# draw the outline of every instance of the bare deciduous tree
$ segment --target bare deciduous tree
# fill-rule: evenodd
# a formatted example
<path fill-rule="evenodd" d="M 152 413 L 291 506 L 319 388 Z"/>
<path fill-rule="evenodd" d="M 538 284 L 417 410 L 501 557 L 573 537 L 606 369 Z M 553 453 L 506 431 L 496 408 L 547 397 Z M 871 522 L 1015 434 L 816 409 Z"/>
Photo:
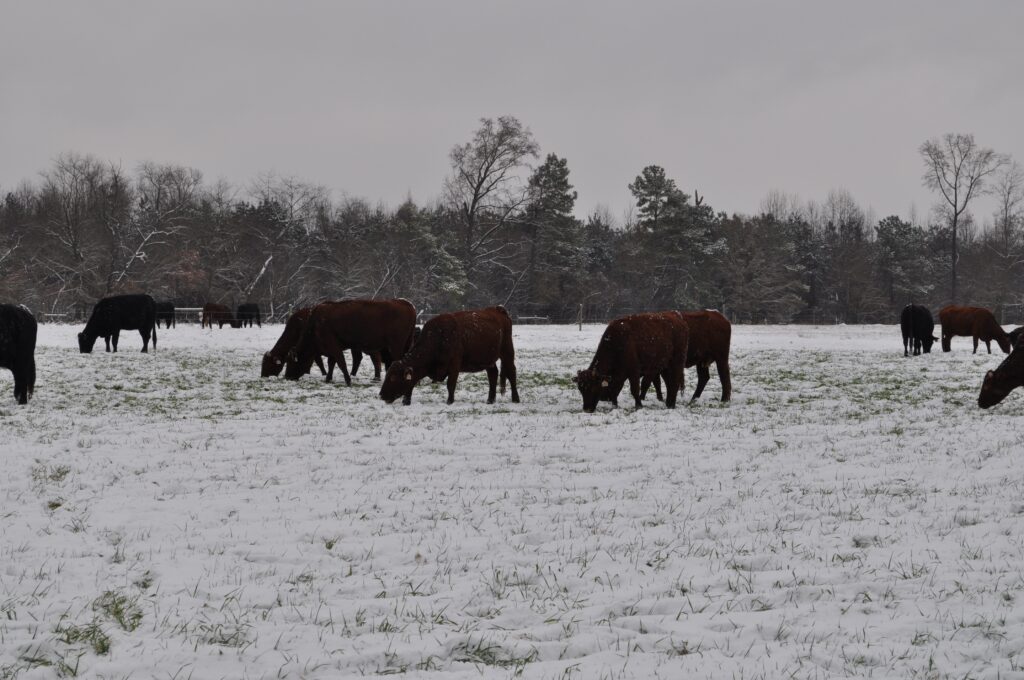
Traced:
<path fill-rule="evenodd" d="M 949 209 L 951 233 L 951 301 L 955 302 L 957 297 L 958 229 L 962 218 L 972 200 L 986 191 L 986 181 L 1007 162 L 1007 158 L 988 148 L 978 146 L 972 134 L 948 133 L 939 138 L 931 139 L 922 144 L 919 151 L 925 164 L 924 185 L 940 194 L 944 203 Z"/>
<path fill-rule="evenodd" d="M 465 272 L 471 283 L 480 269 L 486 264 L 508 269 L 504 261 L 509 244 L 498 237 L 510 220 L 523 206 L 528 196 L 525 178 L 519 174 L 528 169 L 527 162 L 539 155 L 539 147 L 531 132 L 513 116 L 502 116 L 497 119 L 483 118 L 471 141 L 454 147 L 450 153 L 452 172 L 446 182 L 447 201 L 459 217 Z"/>

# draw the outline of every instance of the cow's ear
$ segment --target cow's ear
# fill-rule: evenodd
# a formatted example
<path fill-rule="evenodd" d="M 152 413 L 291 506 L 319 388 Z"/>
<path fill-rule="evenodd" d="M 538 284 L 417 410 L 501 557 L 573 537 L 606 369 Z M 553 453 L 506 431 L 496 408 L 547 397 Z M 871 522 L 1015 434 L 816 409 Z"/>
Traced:
<path fill-rule="evenodd" d="M 413 378 L 413 373 L 411 369 L 407 369 L 405 373 L 405 380 L 410 382 Z"/>
<path fill-rule="evenodd" d="M 579 384 L 579 374 L 572 376 L 572 382 L 576 384 Z"/>
<path fill-rule="evenodd" d="M 603 379 L 605 380 L 602 380 L 601 385 L 603 388 L 607 388 L 609 386 L 609 382 L 607 379 Z"/>
<path fill-rule="evenodd" d="M 986 381 L 990 379 L 993 375 L 993 372 L 994 371 L 990 370 L 986 372 L 985 379 Z"/>

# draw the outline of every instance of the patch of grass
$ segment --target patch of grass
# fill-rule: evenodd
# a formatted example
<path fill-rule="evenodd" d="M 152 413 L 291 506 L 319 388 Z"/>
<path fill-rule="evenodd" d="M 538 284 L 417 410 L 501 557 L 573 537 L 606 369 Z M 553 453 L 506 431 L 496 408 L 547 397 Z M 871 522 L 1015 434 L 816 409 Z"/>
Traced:
<path fill-rule="evenodd" d="M 59 623 L 55 630 L 58 641 L 68 645 L 84 645 L 91 649 L 96 655 L 105 655 L 109 653 L 111 648 L 111 641 L 109 637 L 102 629 L 98 621 L 94 620 L 89 623 L 80 625 L 64 622 Z"/>
<path fill-rule="evenodd" d="M 137 629 L 143 618 L 143 613 L 137 602 L 138 596 L 129 596 L 118 591 L 106 591 L 92 603 L 93 610 L 98 612 L 117 623 L 124 631 L 131 632 Z"/>

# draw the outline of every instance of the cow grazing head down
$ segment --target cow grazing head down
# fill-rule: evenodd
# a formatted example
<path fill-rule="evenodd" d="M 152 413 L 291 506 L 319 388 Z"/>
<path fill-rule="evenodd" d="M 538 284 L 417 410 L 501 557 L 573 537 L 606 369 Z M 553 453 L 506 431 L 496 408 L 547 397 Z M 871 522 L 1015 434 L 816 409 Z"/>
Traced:
<path fill-rule="evenodd" d="M 96 336 L 89 337 L 83 332 L 78 333 L 78 341 L 80 353 L 87 354 L 92 352 L 96 340 Z"/>
<path fill-rule="evenodd" d="M 995 371 L 989 370 L 984 377 L 983 384 L 979 395 L 978 402 L 979 407 L 986 409 L 998 404 L 1003 400 L 1016 385 L 1012 385 L 1008 384 L 1005 378 L 996 375 Z"/>
<path fill-rule="evenodd" d="M 381 386 L 380 398 L 389 404 L 402 397 L 404 405 L 411 403 L 411 394 L 416 382 L 412 367 L 400 360 L 393 362 L 387 371 Z"/>
<path fill-rule="evenodd" d="M 610 377 L 597 374 L 593 369 L 580 370 L 573 378 L 573 381 L 577 386 L 583 398 L 583 410 L 588 413 L 592 413 L 595 411 L 602 394 L 609 386 Z"/>
<path fill-rule="evenodd" d="M 284 361 L 280 358 L 271 354 L 270 352 L 267 352 L 263 355 L 261 371 L 261 377 L 275 377 L 280 375 L 284 367 Z"/>
<path fill-rule="evenodd" d="M 938 338 L 934 336 L 929 336 L 922 341 L 922 352 L 926 354 L 930 353 L 930 351 L 934 342 L 938 341 Z"/>

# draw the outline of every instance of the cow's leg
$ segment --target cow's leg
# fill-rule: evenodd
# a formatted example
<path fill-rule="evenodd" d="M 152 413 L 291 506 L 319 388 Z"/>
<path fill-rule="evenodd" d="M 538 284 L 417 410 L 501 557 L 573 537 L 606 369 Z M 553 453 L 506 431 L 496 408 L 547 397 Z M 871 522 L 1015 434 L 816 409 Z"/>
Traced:
<path fill-rule="evenodd" d="M 458 368 L 453 367 L 449 369 L 447 379 L 447 387 L 448 395 L 447 404 L 451 404 L 454 403 L 454 396 L 459 372 Z"/>
<path fill-rule="evenodd" d="M 674 409 L 676 404 L 676 399 L 680 386 L 676 378 L 675 372 L 671 367 L 662 372 L 662 378 L 665 384 L 665 402 L 666 408 Z"/>
<path fill-rule="evenodd" d="M 719 375 L 722 391 L 721 402 L 728 402 L 731 397 L 731 381 L 728 360 L 727 358 L 716 362 L 717 370 Z"/>
<path fill-rule="evenodd" d="M 321 372 L 322 375 L 326 376 L 327 372 L 325 369 L 322 359 L 320 355 L 316 355 L 314 359 L 315 362 Z"/>
<path fill-rule="evenodd" d="M 520 399 L 517 387 L 517 371 L 514 360 L 505 361 L 504 358 L 501 362 L 501 367 L 506 379 L 508 380 L 511 392 L 511 401 L 514 403 L 519 403 Z"/>
<path fill-rule="evenodd" d="M 635 401 L 635 408 L 639 409 L 642 408 L 642 402 L 640 392 L 640 383 L 639 374 L 634 371 L 628 377 L 631 393 Z"/>
<path fill-rule="evenodd" d="M 973 353 L 976 354 L 977 352 L 979 342 L 979 338 L 975 335 L 973 338 Z"/>
<path fill-rule="evenodd" d="M 20 405 L 24 405 L 28 403 L 28 396 L 29 392 L 27 371 L 22 367 L 17 365 L 12 371 L 14 378 L 14 395 L 16 402 Z"/>
<path fill-rule="evenodd" d="M 145 330 L 139 330 L 141 338 L 142 336 L 143 344 L 142 353 L 148 353 L 148 347 L 150 339 L 150 333 Z M 154 344 L 154 350 L 155 348 L 155 342 Z"/>
<path fill-rule="evenodd" d="M 945 330 L 943 330 L 941 337 L 942 348 L 943 352 L 951 352 L 951 347 L 950 345 L 951 341 L 951 336 L 946 334 Z"/>
<path fill-rule="evenodd" d="M 115 330 L 111 336 L 112 352 L 116 353 L 118 349 L 119 335 L 119 330 Z"/>
<path fill-rule="evenodd" d="M 374 371 L 373 381 L 379 382 L 381 378 L 382 352 L 370 352 L 370 358 Z"/>
<path fill-rule="evenodd" d="M 340 355 L 340 359 L 337 363 L 341 368 L 343 376 L 346 386 L 351 386 L 352 382 L 343 353 Z"/>
<path fill-rule="evenodd" d="M 991 354 L 991 340 L 986 340 L 985 343 L 987 348 L 988 354 Z"/>
<path fill-rule="evenodd" d="M 110 335 L 106 335 L 102 337 L 104 337 L 106 352 L 110 353 L 111 349 L 110 342 Z"/>
<path fill-rule="evenodd" d="M 325 378 L 325 382 L 329 383 L 333 381 L 333 374 L 336 364 L 335 360 L 329 356 L 327 366 L 328 367 L 326 372 L 324 372 Z M 321 364 L 322 367 L 322 361 Z"/>
<path fill-rule="evenodd" d="M 908 336 L 904 335 L 903 338 L 904 352 L 904 356 L 907 357 L 909 356 L 908 346 L 909 342 L 909 340 Z"/>
<path fill-rule="evenodd" d="M 487 403 L 491 404 L 495 403 L 496 397 L 498 378 L 499 371 L 496 365 L 488 366 L 486 370 L 489 386 Z"/>
<path fill-rule="evenodd" d="M 657 375 L 653 379 L 653 383 L 655 388 L 656 394 L 656 398 L 660 401 L 664 401 L 662 390 L 661 381 Z"/>
<path fill-rule="evenodd" d="M 694 401 L 700 397 L 710 377 L 709 362 L 699 362 L 696 366 L 697 370 L 698 380 L 695 391 L 690 401 Z"/>
<path fill-rule="evenodd" d="M 652 379 L 648 376 L 644 375 L 641 381 L 641 399 L 645 400 L 650 387 L 652 383 Z"/>
<path fill-rule="evenodd" d="M 361 351 L 354 348 L 350 350 L 352 355 L 352 364 L 351 375 L 355 376 L 362 359 L 363 355 Z"/>

